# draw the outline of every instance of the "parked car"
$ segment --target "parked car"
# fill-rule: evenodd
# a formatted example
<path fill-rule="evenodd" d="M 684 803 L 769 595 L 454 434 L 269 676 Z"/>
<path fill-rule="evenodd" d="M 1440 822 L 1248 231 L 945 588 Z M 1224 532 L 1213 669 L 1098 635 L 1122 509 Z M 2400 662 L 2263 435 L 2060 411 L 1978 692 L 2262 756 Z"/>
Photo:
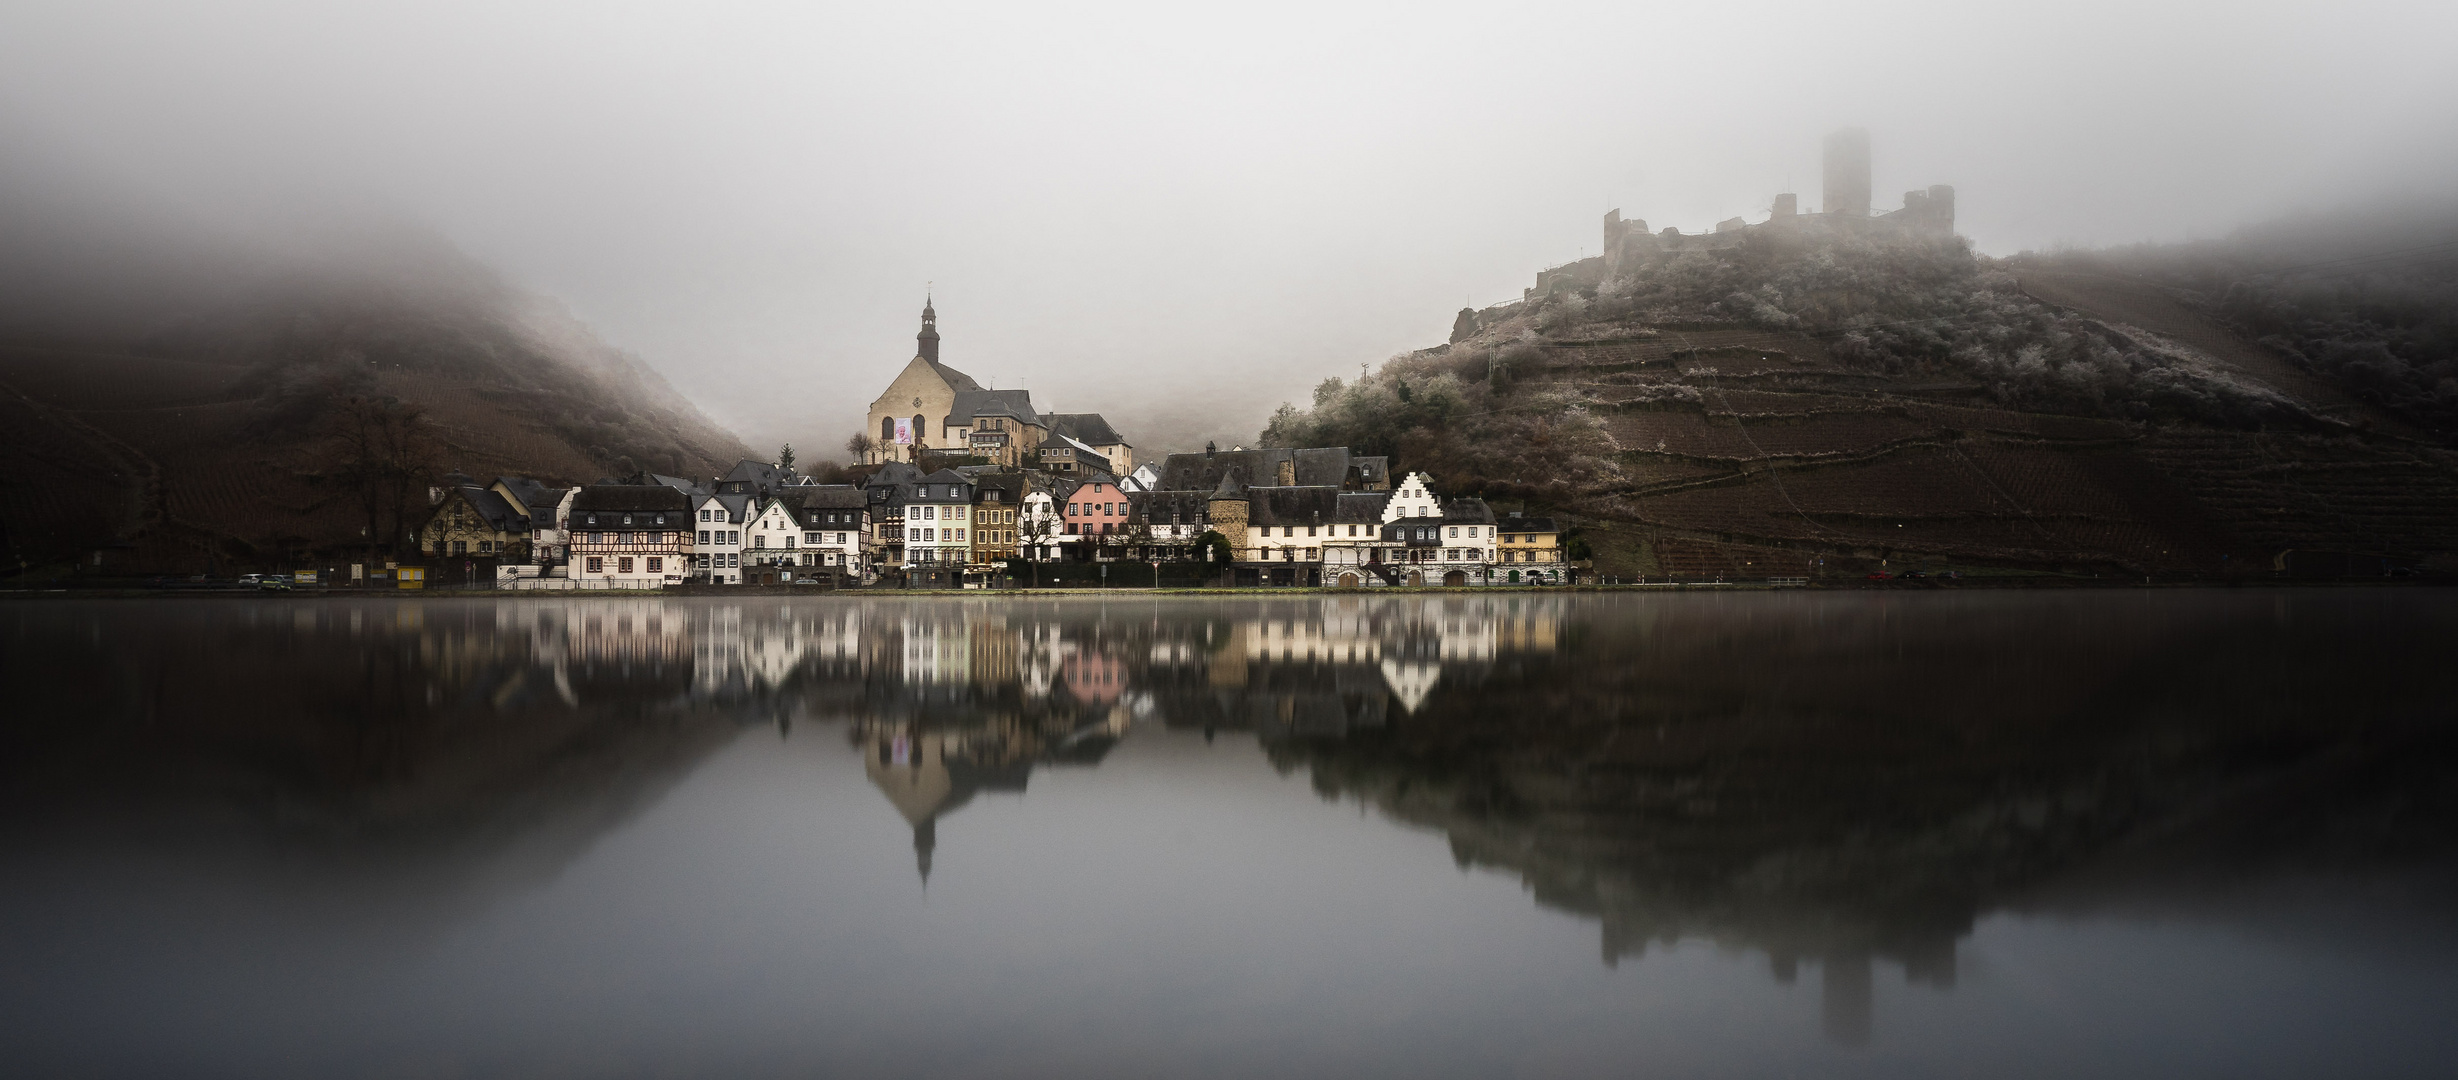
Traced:
<path fill-rule="evenodd" d="M 291 591 L 293 587 L 292 582 L 281 577 L 273 575 L 268 575 L 260 578 L 255 587 L 263 591 Z"/>
<path fill-rule="evenodd" d="M 1868 574 L 1866 579 L 1874 581 L 1884 581 L 1893 579 L 1894 575 L 1890 572 L 1881 570 Z"/>
<path fill-rule="evenodd" d="M 793 580 L 790 584 L 797 585 L 817 585 L 821 583 L 817 579 L 809 577 L 802 577 Z"/>
<path fill-rule="evenodd" d="M 237 584 L 244 586 L 252 586 L 260 584 L 265 579 L 265 575 L 252 573 L 239 576 Z"/>
<path fill-rule="evenodd" d="M 1904 580 L 1928 579 L 1931 575 L 1924 571 L 1914 570 L 1901 575 Z"/>

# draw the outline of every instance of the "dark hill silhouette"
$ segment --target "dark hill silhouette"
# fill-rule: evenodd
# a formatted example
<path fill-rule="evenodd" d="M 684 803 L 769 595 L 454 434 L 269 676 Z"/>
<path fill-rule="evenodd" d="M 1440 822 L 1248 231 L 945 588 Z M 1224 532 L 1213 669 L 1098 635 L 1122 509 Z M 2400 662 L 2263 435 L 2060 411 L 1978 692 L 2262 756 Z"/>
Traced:
<path fill-rule="evenodd" d="M 2093 574 L 2271 575 L 2285 552 L 2330 552 L 2335 565 L 2378 574 L 2403 565 L 2458 570 L 2458 412 L 2453 346 L 2458 224 L 2437 257 L 2386 261 L 2259 229 L 2229 243 L 2003 260 L 1976 258 L 1959 238 L 1770 228 L 1678 241 L 1609 276 L 1600 258 L 1549 271 L 1525 300 L 1463 315 L 1451 343 L 1398 357 L 1358 383 L 1326 380 L 1309 410 L 1285 406 L 1260 438 L 1265 445 L 1349 445 L 1434 474 L 1446 489 L 1578 518 L 1603 574 L 1691 577 L 1859 576 L 1929 566 Z"/>
<path fill-rule="evenodd" d="M 72 561 L 125 574 L 271 565 L 290 555 L 365 547 L 367 514 L 331 447 L 336 411 L 353 398 L 423 414 L 421 471 L 525 474 L 564 484 L 640 470 L 710 476 L 748 452 L 636 358 L 608 346 L 552 302 L 523 293 L 430 233 L 406 228 L 339 228 L 279 247 L 36 198 L 14 198 L 0 214 L 20 242 L 0 256 L 0 399 L 0 518 L 10 571 Z"/>

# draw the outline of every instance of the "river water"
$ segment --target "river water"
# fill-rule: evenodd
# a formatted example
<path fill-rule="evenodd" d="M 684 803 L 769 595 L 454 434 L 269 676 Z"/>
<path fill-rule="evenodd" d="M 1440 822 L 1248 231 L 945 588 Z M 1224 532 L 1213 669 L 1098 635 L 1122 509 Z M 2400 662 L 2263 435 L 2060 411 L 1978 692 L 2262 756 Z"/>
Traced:
<path fill-rule="evenodd" d="M 2458 1056 L 2458 592 L 2391 589 L 2173 592 L 988 598 L 27 600 L 0 606 L 0 1049 L 11 1075 L 224 1076 L 2436 1076 Z"/>

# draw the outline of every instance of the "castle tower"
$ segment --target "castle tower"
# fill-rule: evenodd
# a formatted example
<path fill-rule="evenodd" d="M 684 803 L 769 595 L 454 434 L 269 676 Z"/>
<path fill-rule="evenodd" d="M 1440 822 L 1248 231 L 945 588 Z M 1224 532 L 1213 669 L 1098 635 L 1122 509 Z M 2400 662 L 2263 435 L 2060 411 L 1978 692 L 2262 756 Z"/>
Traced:
<path fill-rule="evenodd" d="M 1871 213 L 1871 165 L 1869 137 L 1865 128 L 1846 128 L 1830 134 L 1824 143 L 1822 210 L 1825 214 L 1865 218 Z"/>
<path fill-rule="evenodd" d="M 940 336 L 936 329 L 936 316 L 930 297 L 926 296 L 925 307 L 922 312 L 922 325 L 917 337 L 918 348 L 917 355 L 935 366 L 940 361 Z"/>

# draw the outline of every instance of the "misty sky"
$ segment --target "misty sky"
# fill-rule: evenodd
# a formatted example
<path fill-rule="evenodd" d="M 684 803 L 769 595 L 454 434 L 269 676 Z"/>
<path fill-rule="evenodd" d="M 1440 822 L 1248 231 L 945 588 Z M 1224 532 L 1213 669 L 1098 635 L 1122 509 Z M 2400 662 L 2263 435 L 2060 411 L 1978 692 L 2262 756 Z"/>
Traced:
<path fill-rule="evenodd" d="M 1538 269 L 1594 252 L 1604 209 L 1691 231 L 1763 210 L 1786 185 L 1816 205 L 1819 136 L 1845 123 L 1872 129 L 1878 205 L 1933 182 L 1957 185 L 1961 228 L 1984 252 L 2218 235 L 2245 221 L 2388 195 L 2448 195 L 2458 168 L 2458 5 L 2447 3 L 1424 5 L 1047 6 L 478 4 L 42 4 L 0 6 L 0 153 L 41 152 L 105 182 L 215 221 L 263 221 L 304 205 L 365 206 L 429 223 L 524 286 L 554 296 L 759 447 L 787 438 L 833 450 L 911 347 L 925 282 L 935 282 L 948 362 L 999 387 L 1028 386 L 1041 408 L 1106 411 L 1149 449 L 1251 437 L 1269 408 L 1331 375 L 1442 339 L 1457 308 L 1512 299 Z"/>

